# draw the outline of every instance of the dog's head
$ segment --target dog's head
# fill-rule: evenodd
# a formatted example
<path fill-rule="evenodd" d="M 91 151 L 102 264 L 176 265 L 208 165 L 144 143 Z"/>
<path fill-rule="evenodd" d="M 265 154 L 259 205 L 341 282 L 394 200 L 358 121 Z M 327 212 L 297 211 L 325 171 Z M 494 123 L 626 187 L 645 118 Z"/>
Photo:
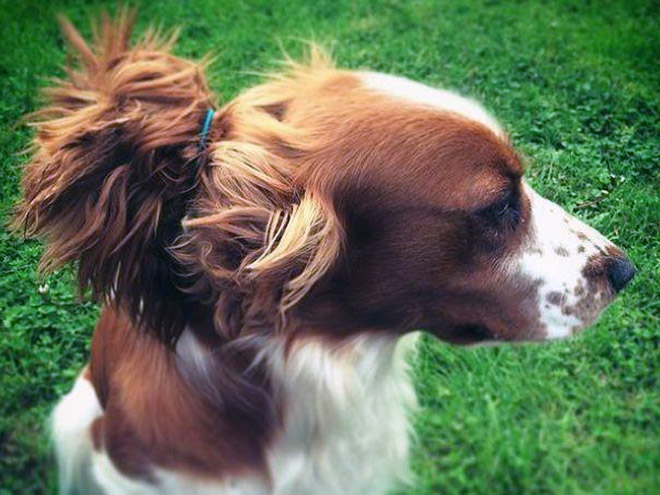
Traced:
<path fill-rule="evenodd" d="M 50 258 L 58 262 L 79 259 L 83 281 L 151 326 L 174 321 L 165 335 L 172 339 L 193 313 L 208 312 L 218 332 L 231 336 L 281 327 L 286 318 L 288 327 L 342 335 L 362 331 L 423 329 L 454 343 L 499 340 L 536 340 L 567 336 L 589 325 L 634 275 L 634 267 L 610 241 L 535 192 L 524 179 L 523 161 L 498 123 L 478 104 L 455 94 L 383 74 L 335 70 L 323 55 L 315 51 L 309 64 L 297 65 L 244 93 L 218 111 L 212 123 L 212 139 L 200 157 L 197 151 L 200 124 L 211 100 L 199 68 L 153 49 L 153 39 L 128 49 L 125 21 L 103 31 L 113 38 L 101 42 L 102 52 L 90 50 L 68 29 L 82 56 L 84 71 L 53 93 L 55 104 L 46 113 L 51 120 L 39 124 L 38 153 L 28 169 L 19 217 L 31 232 L 50 238 Z"/>
<path fill-rule="evenodd" d="M 635 270 L 623 253 L 604 237 L 535 192 L 525 180 L 522 159 L 498 123 L 476 102 L 404 79 L 375 73 L 339 71 L 315 67 L 295 71 L 290 79 L 275 81 L 246 93 L 235 105 L 260 107 L 281 125 L 288 126 L 309 142 L 290 146 L 298 151 L 291 158 L 301 190 L 323 199 L 341 242 L 332 265 L 298 306 L 298 313 L 314 326 L 346 333 L 359 329 L 423 329 L 451 342 L 468 343 L 487 340 L 536 340 L 569 336 L 593 323 L 602 310 L 631 279 Z M 281 146 L 276 139 L 262 146 Z"/>

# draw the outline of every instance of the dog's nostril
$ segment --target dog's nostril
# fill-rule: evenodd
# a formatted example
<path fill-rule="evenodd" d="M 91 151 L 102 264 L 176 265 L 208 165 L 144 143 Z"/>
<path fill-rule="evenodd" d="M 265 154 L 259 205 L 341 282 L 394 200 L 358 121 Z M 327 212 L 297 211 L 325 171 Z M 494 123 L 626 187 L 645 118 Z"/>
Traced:
<path fill-rule="evenodd" d="M 610 283 L 615 292 L 619 292 L 631 281 L 635 274 L 636 270 L 632 262 L 625 257 L 621 256 L 616 256 L 611 258 L 608 264 L 607 273 Z"/>

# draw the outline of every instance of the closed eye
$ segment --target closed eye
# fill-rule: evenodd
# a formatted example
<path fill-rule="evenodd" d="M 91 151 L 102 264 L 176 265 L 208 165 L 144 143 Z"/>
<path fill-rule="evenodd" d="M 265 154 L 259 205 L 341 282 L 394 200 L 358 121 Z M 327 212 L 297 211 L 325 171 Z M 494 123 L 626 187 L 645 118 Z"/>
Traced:
<path fill-rule="evenodd" d="M 509 190 L 500 200 L 480 210 L 479 215 L 490 223 L 498 225 L 503 224 L 510 227 L 515 227 L 518 223 L 520 219 L 520 204 L 519 195 L 516 190 Z"/>

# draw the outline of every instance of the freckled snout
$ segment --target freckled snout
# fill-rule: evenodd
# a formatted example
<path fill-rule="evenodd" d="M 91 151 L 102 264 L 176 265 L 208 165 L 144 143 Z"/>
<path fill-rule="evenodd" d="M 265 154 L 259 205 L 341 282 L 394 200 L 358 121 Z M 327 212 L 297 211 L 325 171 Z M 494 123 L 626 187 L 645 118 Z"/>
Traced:
<path fill-rule="evenodd" d="M 539 326 L 537 333 L 546 338 L 560 338 L 573 335 L 593 324 L 602 312 L 630 282 L 636 273 L 634 265 L 617 246 L 600 233 L 569 214 L 558 205 L 538 195 L 532 188 L 525 184 L 525 191 L 529 197 L 531 217 L 531 233 L 521 260 L 521 271 L 538 283 L 536 298 Z"/>
<path fill-rule="evenodd" d="M 609 257 L 607 261 L 607 276 L 613 290 L 617 293 L 624 289 L 634 277 L 636 273 L 636 269 L 631 261 L 625 256 L 618 255 L 616 256 Z"/>

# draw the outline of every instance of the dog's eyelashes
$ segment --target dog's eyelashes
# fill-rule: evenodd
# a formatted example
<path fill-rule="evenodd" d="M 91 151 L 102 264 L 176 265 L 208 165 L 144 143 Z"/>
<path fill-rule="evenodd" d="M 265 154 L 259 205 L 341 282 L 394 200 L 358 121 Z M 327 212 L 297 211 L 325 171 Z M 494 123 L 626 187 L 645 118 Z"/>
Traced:
<path fill-rule="evenodd" d="M 506 223 L 508 226 L 515 227 L 520 219 L 520 207 L 518 197 L 514 191 L 509 191 L 505 196 L 496 202 L 478 211 L 479 216 L 486 220 L 490 225 L 497 226 Z"/>
<path fill-rule="evenodd" d="M 497 217 L 502 217 L 510 208 L 510 201 L 507 197 L 507 200 L 500 204 L 498 206 Z"/>

